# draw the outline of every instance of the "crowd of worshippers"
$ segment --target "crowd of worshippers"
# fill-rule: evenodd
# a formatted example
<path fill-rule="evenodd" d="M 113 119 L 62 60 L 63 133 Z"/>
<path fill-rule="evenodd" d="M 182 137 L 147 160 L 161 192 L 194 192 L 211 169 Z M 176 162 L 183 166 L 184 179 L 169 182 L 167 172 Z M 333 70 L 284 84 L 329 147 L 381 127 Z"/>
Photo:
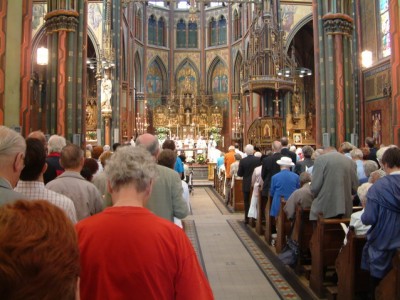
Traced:
<path fill-rule="evenodd" d="M 221 156 L 220 168 L 225 172 L 225 199 L 228 206 L 233 179 L 242 177 L 242 188 L 245 214 L 244 223 L 249 224 L 249 218 L 257 219 L 257 203 L 260 202 L 262 221 L 265 225 L 265 211 L 269 196 L 271 201 L 270 215 L 275 222 L 279 213 L 282 196 L 286 202 L 283 208 L 289 219 L 293 220 L 298 203 L 304 208 L 310 208 L 309 221 L 316 221 L 321 212 L 324 218 L 351 218 L 350 226 L 354 226 L 356 235 L 366 235 L 367 239 L 362 258 L 362 268 L 369 271 L 373 288 L 390 271 L 393 257 L 397 248 L 400 248 L 400 149 L 395 145 L 381 145 L 377 148 L 373 138 L 367 137 L 363 148 L 357 148 L 348 142 L 342 143 L 340 149 L 330 147 L 314 150 L 310 145 L 300 148 L 290 147 L 288 138 L 284 137 L 279 141 L 273 141 L 270 152 L 262 153 L 249 144 L 244 147 L 244 154 L 239 152 L 234 146 L 230 146 L 227 153 Z M 353 206 L 360 206 L 364 209 L 352 214 Z"/>
<path fill-rule="evenodd" d="M 47 140 L 41 131 L 33 132 L 25 139 L 17 132 L 5 126 L 0 127 L 0 299 L 213 299 L 212 291 L 200 265 L 191 243 L 182 228 L 181 220 L 189 214 L 190 209 L 188 184 L 183 180 L 185 173 L 181 158 L 177 167 L 177 156 L 173 146 L 167 142 L 160 147 L 157 137 L 150 134 L 139 135 L 134 144 L 106 146 L 88 146 L 86 152 L 59 135 L 53 135 Z"/>

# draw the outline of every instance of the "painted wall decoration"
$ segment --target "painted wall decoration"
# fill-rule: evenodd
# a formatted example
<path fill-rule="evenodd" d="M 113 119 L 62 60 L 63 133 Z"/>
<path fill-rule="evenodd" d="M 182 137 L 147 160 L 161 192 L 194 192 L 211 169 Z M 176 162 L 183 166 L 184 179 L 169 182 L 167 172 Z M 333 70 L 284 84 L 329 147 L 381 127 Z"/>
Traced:
<path fill-rule="evenodd" d="M 188 53 L 187 51 L 183 52 L 180 52 L 174 51 L 174 65 L 175 63 L 174 69 L 176 70 L 183 60 L 188 59 L 192 61 L 199 70 L 200 62 L 200 53 L 198 52 L 192 52 Z"/>
<path fill-rule="evenodd" d="M 150 62 L 153 58 L 157 56 L 159 57 L 166 68 L 167 70 L 168 68 L 168 51 L 159 50 L 155 50 L 149 49 L 147 51 L 147 61 Z"/>
<path fill-rule="evenodd" d="M 228 82 L 227 69 L 223 63 L 219 62 L 215 68 L 212 77 L 212 90 L 213 94 L 223 93 L 227 93 L 228 91 Z"/>
<path fill-rule="evenodd" d="M 162 88 L 162 73 L 159 66 L 155 60 L 150 66 L 148 72 L 147 71 L 146 84 L 146 90 L 148 94 L 161 94 L 163 89 Z"/>
<path fill-rule="evenodd" d="M 44 23 L 44 16 L 46 15 L 47 11 L 47 4 L 41 3 L 34 3 L 33 5 L 32 24 L 32 39 Z"/>
<path fill-rule="evenodd" d="M 301 5 L 281 5 L 281 10 L 282 10 L 281 14 L 282 22 L 282 28 L 286 34 L 287 35 L 294 26 L 302 19 L 306 16 L 312 13 L 312 9 L 311 5 L 307 6 Z"/>
<path fill-rule="evenodd" d="M 371 111 L 372 131 L 372 136 L 375 140 L 377 145 L 380 145 L 382 142 L 382 114 L 381 110 L 373 110 L 375 111 Z"/>
<path fill-rule="evenodd" d="M 192 66 L 188 63 L 187 63 L 178 71 L 177 78 L 177 91 L 178 95 L 187 94 L 187 93 L 195 95 L 197 95 L 197 81 L 198 81 L 196 73 Z"/>
<path fill-rule="evenodd" d="M 102 31 L 103 23 L 102 19 L 103 11 L 103 3 L 90 3 L 92 2 L 88 3 L 88 24 L 90 28 L 93 32 L 96 38 L 100 45 L 102 45 Z"/>
<path fill-rule="evenodd" d="M 222 59 L 224 63 L 228 62 L 228 55 L 229 53 L 227 49 L 220 49 L 222 50 L 218 50 L 208 51 L 206 53 L 206 61 L 207 69 L 209 69 L 210 65 L 214 60 L 217 56 L 218 57 Z"/>

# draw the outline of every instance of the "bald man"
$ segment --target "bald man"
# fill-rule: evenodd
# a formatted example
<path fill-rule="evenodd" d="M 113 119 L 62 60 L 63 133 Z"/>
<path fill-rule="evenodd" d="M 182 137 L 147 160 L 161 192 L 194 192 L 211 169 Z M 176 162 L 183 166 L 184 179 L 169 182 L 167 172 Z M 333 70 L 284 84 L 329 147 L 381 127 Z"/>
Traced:
<path fill-rule="evenodd" d="M 157 165 L 158 176 L 155 180 L 153 187 L 152 193 L 146 205 L 147 208 L 157 215 L 173 222 L 175 217 L 179 219 L 185 218 L 189 214 L 188 207 L 183 198 L 183 191 L 181 181 L 177 172 L 164 166 Z M 140 136 L 136 140 L 136 146 L 141 146 L 146 148 L 154 158 L 156 161 L 160 151 L 159 143 L 156 136 L 147 133 Z"/>

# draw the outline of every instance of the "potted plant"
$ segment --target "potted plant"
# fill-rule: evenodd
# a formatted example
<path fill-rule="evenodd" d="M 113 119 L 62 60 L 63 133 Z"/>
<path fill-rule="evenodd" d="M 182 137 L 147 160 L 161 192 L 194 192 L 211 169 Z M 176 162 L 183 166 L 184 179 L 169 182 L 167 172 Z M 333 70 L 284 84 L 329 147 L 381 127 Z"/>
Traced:
<path fill-rule="evenodd" d="M 196 157 L 196 162 L 201 165 L 206 163 L 206 159 L 204 155 L 202 154 L 198 154 Z"/>
<path fill-rule="evenodd" d="M 169 133 L 169 129 L 164 127 L 159 127 L 156 129 L 156 133 L 159 140 L 165 140 L 167 137 Z"/>

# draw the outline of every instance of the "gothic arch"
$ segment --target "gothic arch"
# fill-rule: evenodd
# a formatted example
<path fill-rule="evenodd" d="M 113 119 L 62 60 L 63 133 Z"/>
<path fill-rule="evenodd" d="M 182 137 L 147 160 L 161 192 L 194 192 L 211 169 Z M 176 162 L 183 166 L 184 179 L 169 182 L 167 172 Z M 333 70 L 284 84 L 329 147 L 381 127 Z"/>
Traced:
<path fill-rule="evenodd" d="M 234 64 L 233 74 L 232 79 L 233 77 L 233 93 L 240 93 L 240 77 L 242 64 L 243 60 L 242 55 L 240 51 L 238 51 L 236 57 Z"/>
<path fill-rule="evenodd" d="M 289 49 L 289 46 L 291 43 L 296 34 L 298 33 L 300 29 L 308 23 L 313 20 L 313 18 L 312 14 L 309 14 L 301 19 L 293 28 L 289 33 L 286 39 L 285 50 L 287 53 Z"/>
<path fill-rule="evenodd" d="M 197 67 L 194 62 L 190 59 L 189 58 L 185 58 L 177 67 L 175 73 L 175 87 L 177 87 L 178 81 L 178 75 L 181 70 L 187 65 L 195 72 L 196 78 L 196 93 L 197 95 L 199 93 L 199 89 L 200 73 Z"/>
<path fill-rule="evenodd" d="M 142 65 L 139 54 L 138 52 L 135 53 L 134 64 L 134 86 L 136 90 L 136 92 L 143 92 L 143 88 Z"/>
<path fill-rule="evenodd" d="M 146 82 L 147 80 L 146 84 L 149 84 L 148 79 L 151 74 L 151 69 L 153 65 L 160 71 L 161 79 L 161 94 L 167 94 L 168 83 L 168 79 L 167 72 L 166 68 L 164 64 L 159 56 L 155 56 L 149 63 L 148 66 L 147 77 Z"/>
<path fill-rule="evenodd" d="M 226 63 L 218 56 L 216 56 L 211 63 L 208 69 L 207 76 L 207 92 L 210 94 L 212 94 L 213 86 L 212 87 L 213 82 L 213 78 L 212 77 L 215 70 L 219 64 L 221 64 L 227 69 L 228 69 Z"/>

